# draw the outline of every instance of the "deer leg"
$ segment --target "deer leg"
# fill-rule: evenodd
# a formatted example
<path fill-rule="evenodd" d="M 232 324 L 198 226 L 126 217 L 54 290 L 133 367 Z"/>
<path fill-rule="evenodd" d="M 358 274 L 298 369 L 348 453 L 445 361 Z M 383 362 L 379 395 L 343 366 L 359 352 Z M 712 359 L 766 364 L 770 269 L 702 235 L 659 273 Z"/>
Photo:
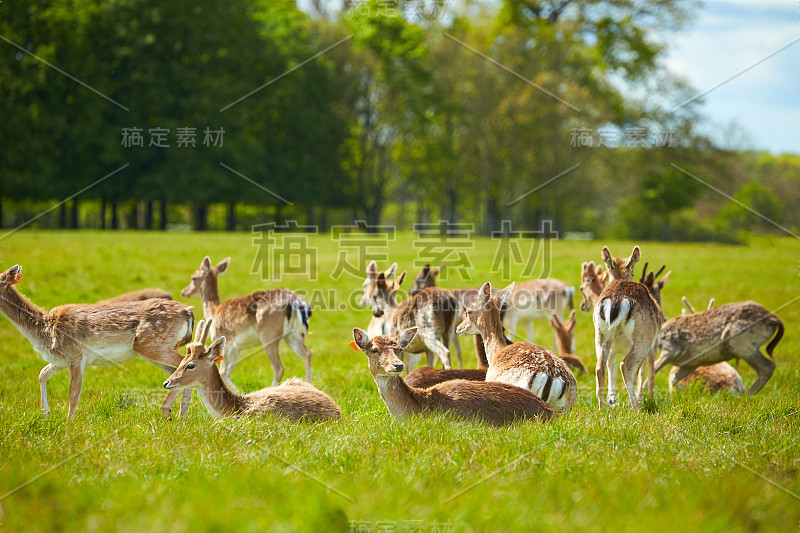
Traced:
<path fill-rule="evenodd" d="M 70 365 L 69 408 L 68 420 L 71 422 L 78 403 L 80 399 L 84 373 L 84 368 L 82 363 L 77 365 Z"/>
<path fill-rule="evenodd" d="M 452 339 L 452 343 L 455 349 L 456 354 L 458 361 L 459 369 L 463 369 L 462 352 L 458 336 L 453 334 Z"/>
<path fill-rule="evenodd" d="M 639 409 L 635 385 L 634 381 L 639 373 L 642 365 L 642 360 L 637 361 L 636 347 L 633 344 L 629 352 L 620 364 L 620 369 L 629 397 L 629 405 L 635 410 Z"/>
<path fill-rule="evenodd" d="M 449 350 L 441 341 L 438 337 L 430 333 L 421 335 L 426 346 L 429 360 L 431 359 L 430 353 L 431 351 L 437 355 L 442 362 L 443 368 L 448 370 L 451 369 L 450 354 Z"/>
<path fill-rule="evenodd" d="M 41 371 L 39 375 L 41 402 L 42 412 L 46 414 L 50 414 L 50 411 L 47 399 L 47 382 L 51 376 L 59 371 L 64 369 L 64 367 L 58 367 L 52 364 L 47 364 Z"/>
<path fill-rule="evenodd" d="M 515 313 L 506 313 L 507 320 L 506 329 L 506 336 L 513 341 L 517 340 L 515 338 L 516 330 L 518 323 L 518 318 Z"/>
<path fill-rule="evenodd" d="M 418 364 L 422 356 L 418 353 L 405 353 L 403 357 L 404 357 L 404 362 L 406 365 L 406 370 L 407 374 L 411 372 Z"/>
<path fill-rule="evenodd" d="M 292 351 L 300 357 L 304 364 L 305 370 L 305 381 L 311 383 L 312 373 L 312 367 L 311 365 L 312 353 L 305 343 L 303 333 L 297 333 L 285 338 L 286 343 L 287 343 Z"/>
<path fill-rule="evenodd" d="M 531 320 L 526 323 L 526 329 L 528 337 L 529 342 L 535 344 L 534 325 L 532 320 Z"/>
<path fill-rule="evenodd" d="M 596 332 L 595 341 L 597 361 L 596 368 L 596 395 L 599 403 L 599 407 L 602 408 L 604 404 L 604 398 L 606 382 L 606 370 L 608 359 L 608 346 L 599 332 Z"/>
<path fill-rule="evenodd" d="M 650 350 L 648 357 L 648 366 L 649 370 L 647 379 L 648 393 L 652 399 L 655 395 L 655 365 L 656 349 L 655 347 Z"/>
<path fill-rule="evenodd" d="M 265 332 L 260 334 L 263 347 L 267 355 L 273 369 L 273 379 L 272 386 L 278 386 L 284 377 L 284 369 L 279 352 L 280 335 L 276 338 L 271 334 Z M 232 372 L 232 367 L 228 373 Z"/>
<path fill-rule="evenodd" d="M 232 382 L 231 375 L 238 362 L 238 358 L 240 353 L 240 347 L 232 344 L 230 346 L 226 345 L 223 349 L 223 359 L 220 364 L 219 371 L 223 380 L 230 388 L 237 389 L 236 385 Z"/>
<path fill-rule="evenodd" d="M 748 395 L 752 395 L 758 393 L 772 376 L 775 368 L 775 363 L 771 360 L 762 355 L 760 351 L 756 351 L 754 355 L 744 360 L 757 372 L 757 378 L 753 384 L 747 392 Z"/>

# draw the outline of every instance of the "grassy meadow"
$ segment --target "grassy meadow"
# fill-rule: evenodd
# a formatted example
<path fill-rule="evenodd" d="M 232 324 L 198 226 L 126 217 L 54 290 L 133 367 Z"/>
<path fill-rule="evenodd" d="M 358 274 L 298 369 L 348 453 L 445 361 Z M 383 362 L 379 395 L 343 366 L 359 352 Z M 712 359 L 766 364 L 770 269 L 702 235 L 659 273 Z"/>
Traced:
<path fill-rule="evenodd" d="M 679 315 L 684 294 L 700 309 L 714 296 L 718 304 L 754 298 L 784 320 L 787 332 L 775 352 L 777 370 L 760 394 L 749 398 L 707 394 L 697 387 L 669 396 L 666 369 L 657 376 L 658 395 L 639 412 L 628 410 L 626 392 L 620 392 L 617 410 L 597 409 L 593 373 L 578 377 L 580 398 L 568 416 L 545 424 L 523 423 L 500 429 L 439 417 L 394 421 L 387 412 L 367 368 L 366 356 L 349 348 L 353 326 L 367 327 L 369 311 L 351 305 L 364 276 L 347 274 L 332 280 L 340 250 L 329 236 L 310 237 L 309 245 L 316 251 L 317 282 L 309 282 L 306 274 L 285 274 L 279 283 L 252 272 L 257 250 L 250 234 L 50 232 L 21 231 L 0 241 L 0 269 L 21 263 L 25 276 L 17 288 L 42 307 L 99 300 L 142 287 L 160 287 L 193 306 L 198 320 L 203 316 L 199 298 L 182 299 L 179 293 L 206 253 L 214 263 L 229 255 L 233 260 L 219 283 L 223 300 L 261 288 L 320 289 L 309 299 L 314 309 L 308 344 L 313 353 L 314 382 L 344 409 L 341 422 L 297 425 L 274 419 L 212 420 L 195 394 L 188 417 L 167 421 L 159 415 L 165 374 L 142 359 L 120 367 L 88 367 L 75 422 L 67 424 L 68 372 L 57 373 L 49 382 L 50 416 L 40 415 L 37 375 L 45 363 L 4 316 L 0 323 L 0 531 L 460 531 L 790 531 L 798 530 L 800 507 L 800 492 L 800 317 L 800 242 L 792 239 L 755 239 L 747 246 L 641 243 L 643 258 L 652 268 L 666 263 L 673 273 L 662 294 L 666 316 Z M 525 265 L 512 263 L 509 275 L 489 274 L 498 242 L 479 238 L 469 253 L 471 281 L 461 280 L 453 268 L 441 287 L 477 286 L 487 280 L 502 287 L 521 273 Z M 553 241 L 551 275 L 579 287 L 580 261 L 600 259 L 601 242 Z M 262 350 L 239 362 L 232 379 L 246 392 L 269 385 L 273 372 Z M 590 369 L 595 366 L 591 314 L 578 311 L 576 350 Z M 413 278 L 417 253 L 410 234 L 401 234 L 389 247 L 389 257 Z M 301 361 L 282 344 L 281 351 L 287 378 L 304 374 Z M 537 341 L 552 348 L 553 337 L 549 324 L 536 324 Z M 475 367 L 474 350 L 469 339 L 462 339 L 465 366 Z M 610 242 L 612 254 L 628 255 L 633 242 Z M 755 373 L 745 364 L 739 366 L 746 387 L 752 383 Z"/>

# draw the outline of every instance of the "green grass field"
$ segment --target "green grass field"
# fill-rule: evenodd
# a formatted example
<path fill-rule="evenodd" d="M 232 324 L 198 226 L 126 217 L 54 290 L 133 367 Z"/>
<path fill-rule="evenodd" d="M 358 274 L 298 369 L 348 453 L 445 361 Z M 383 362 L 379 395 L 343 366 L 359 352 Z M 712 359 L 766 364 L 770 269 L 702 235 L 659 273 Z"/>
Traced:
<path fill-rule="evenodd" d="M 314 353 L 314 383 L 340 403 L 344 416 L 338 423 L 296 425 L 273 419 L 213 421 L 195 395 L 188 417 L 166 422 L 159 413 L 165 374 L 141 359 L 120 367 L 89 367 L 75 421 L 67 424 L 68 372 L 59 373 L 48 382 L 52 415 L 40 415 L 37 374 L 45 363 L 5 317 L 0 318 L 0 530 L 21 531 L 457 531 L 545 530 L 560 531 L 794 531 L 800 522 L 800 499 L 779 488 L 800 494 L 800 315 L 799 242 L 791 239 L 757 239 L 748 247 L 639 243 L 651 267 L 666 263 L 673 273 L 662 295 L 667 316 L 679 314 L 683 294 L 700 308 L 713 296 L 718 304 L 754 298 L 785 320 L 786 335 L 775 351 L 777 371 L 760 394 L 750 398 L 706 394 L 697 387 L 669 396 L 665 370 L 657 376 L 658 396 L 640 413 L 627 409 L 625 392 L 616 411 L 597 409 L 592 373 L 579 377 L 579 400 L 567 417 L 545 424 L 525 423 L 499 429 L 438 417 L 397 422 L 389 416 L 366 366 L 366 356 L 349 348 L 353 326 L 366 327 L 370 311 L 347 305 L 350 293 L 359 288 L 363 277 L 331 278 L 339 251 L 329 236 L 312 237 L 309 244 L 317 251 L 318 281 L 312 284 L 305 275 L 286 275 L 282 282 L 264 281 L 250 272 L 256 252 L 251 234 L 62 233 L 19 232 L 0 242 L 0 269 L 19 263 L 25 270 L 19 289 L 41 307 L 107 298 L 125 291 L 154 286 L 170 290 L 176 298 L 206 253 L 214 262 L 231 255 L 231 264 L 219 284 L 223 300 L 260 288 L 320 289 L 337 300 L 315 301 L 308 345 Z M 599 260 L 602 242 L 553 241 L 552 275 L 579 286 L 580 261 Z M 478 238 L 470 253 L 472 282 L 461 281 L 453 271 L 440 285 L 452 288 L 490 281 L 500 286 L 515 278 L 489 274 L 497 242 Z M 232 378 L 246 392 L 269 385 L 273 374 L 263 350 L 240 362 Z M 595 366 L 591 314 L 578 312 L 576 348 L 589 368 Z M 390 257 L 413 277 L 417 253 L 408 234 L 390 244 Z M 286 377 L 302 375 L 302 362 L 282 344 Z M 536 324 L 537 340 L 550 348 L 553 339 L 549 324 Z M 472 342 L 463 338 L 466 366 L 476 366 Z M 627 256 L 633 243 L 611 242 L 612 253 Z M 755 378 L 748 366 L 739 366 L 746 386 Z M 203 317 L 199 299 L 190 299 L 197 318 Z M 519 275 L 524 265 L 516 264 L 512 275 Z"/>

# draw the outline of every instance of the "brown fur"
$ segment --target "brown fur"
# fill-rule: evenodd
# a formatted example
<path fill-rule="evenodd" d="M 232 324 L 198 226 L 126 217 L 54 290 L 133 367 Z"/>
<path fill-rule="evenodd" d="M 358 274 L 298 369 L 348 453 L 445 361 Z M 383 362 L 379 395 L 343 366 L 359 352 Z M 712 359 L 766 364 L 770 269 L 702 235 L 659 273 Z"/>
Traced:
<path fill-rule="evenodd" d="M 403 332 L 396 338 L 381 336 L 371 339 L 362 330 L 354 329 L 354 336 L 359 347 L 369 357 L 369 367 L 382 398 L 391 414 L 399 420 L 413 415 L 425 415 L 433 413 L 445 413 L 461 419 L 483 422 L 496 426 L 503 426 L 518 420 L 540 419 L 545 420 L 552 418 L 552 409 L 539 398 L 527 390 L 505 384 L 476 381 L 454 380 L 437 384 L 426 390 L 409 386 L 400 375 L 404 366 L 401 359 L 404 348 L 416 332 L 416 327 Z"/>
<path fill-rule="evenodd" d="M 279 342 L 283 339 L 304 362 L 306 381 L 311 381 L 312 374 L 311 361 L 312 353 L 304 343 L 311 311 L 307 302 L 295 292 L 285 289 L 277 289 L 255 292 L 249 295 L 221 302 L 218 290 L 218 276 L 226 271 L 230 259 L 225 259 L 215 266 L 211 266 L 210 259 L 206 256 L 201 263 L 200 268 L 193 273 L 189 285 L 180 292 L 184 298 L 199 294 L 203 302 L 204 315 L 208 319 L 213 319 L 211 334 L 212 338 L 227 337 L 223 363 L 220 368 L 220 373 L 227 383 L 232 387 L 231 375 L 237 363 L 240 351 L 260 344 L 266 353 L 273 369 L 273 385 L 279 384 L 283 377 L 284 369 L 279 352 Z"/>
<path fill-rule="evenodd" d="M 170 293 L 161 289 L 155 288 L 147 288 L 122 294 L 110 299 L 98 301 L 97 303 L 118 303 L 151 299 L 155 299 L 158 298 L 172 300 L 172 297 Z"/>
<path fill-rule="evenodd" d="M 203 330 L 194 343 L 187 346 L 187 354 L 173 374 L 164 383 L 164 387 L 170 389 L 190 387 L 196 388 L 208 411 L 213 417 L 236 416 L 257 416 L 269 413 L 293 421 L 314 421 L 335 420 L 341 418 L 341 411 L 332 398 L 312 385 L 296 378 L 289 379 L 279 386 L 261 389 L 243 396 L 233 393 L 226 385 L 214 361 L 222 354 L 225 338 L 218 339 L 208 347 L 205 346 L 205 338 L 208 334 L 209 329 L 202 320 L 198 326 L 198 331 Z"/>
<path fill-rule="evenodd" d="M 587 370 L 580 358 L 573 354 L 574 336 L 574 330 L 576 323 L 574 308 L 570 313 L 568 321 L 565 324 L 554 312 L 550 323 L 556 334 L 558 352 L 558 356 L 570 367 L 574 369 L 580 374 L 585 374 Z"/>
<path fill-rule="evenodd" d="M 600 296 L 607 282 L 607 273 L 603 273 L 603 267 L 599 265 L 595 267 L 594 261 L 588 263 L 584 262 L 581 267 L 581 276 L 582 282 L 580 287 L 582 295 L 582 301 L 579 308 L 583 311 L 590 311 L 596 306 L 599 301 Z"/>
<path fill-rule="evenodd" d="M 486 380 L 506 383 L 529 389 L 551 405 L 558 414 L 563 415 L 569 411 L 577 398 L 577 383 L 566 363 L 543 347 L 529 343 L 515 343 L 507 346 L 500 318 L 500 309 L 511 292 L 513 285 L 497 296 L 491 296 L 491 285 L 487 283 L 482 286 L 476 299 L 466 310 L 466 318 L 458 327 L 458 334 L 470 334 L 479 333 L 483 337 L 489 364 Z"/>
<path fill-rule="evenodd" d="M 414 370 L 406 376 L 405 381 L 408 386 L 419 388 L 429 388 L 434 385 L 448 381 L 460 379 L 470 381 L 485 381 L 487 369 L 453 369 L 449 370 L 426 367 L 421 367 Z"/>
<path fill-rule="evenodd" d="M 700 366 L 707 366 L 732 359 L 742 359 L 752 366 L 757 374 L 757 379 L 747 392 L 754 395 L 765 385 L 774 371 L 775 363 L 760 353 L 760 346 L 772 339 L 766 350 L 768 355 L 772 358 L 774 348 L 783 336 L 784 328 L 783 322 L 771 312 L 756 302 L 747 301 L 727 304 L 701 312 L 674 317 L 665 323 L 659 338 L 659 345 L 662 351 L 655 367 L 656 373 L 668 363 L 681 368 L 671 381 L 675 384 Z"/>
<path fill-rule="evenodd" d="M 113 304 L 70 304 L 57 307 L 48 312 L 33 304 L 12 285 L 21 272 L 19 265 L 12 267 L 0 276 L 0 309 L 28 339 L 48 363 L 39 374 L 42 410 L 49 413 L 47 398 L 47 381 L 55 372 L 70 368 L 69 418 L 72 419 L 80 397 L 85 367 L 90 365 L 121 364 L 141 355 L 169 374 L 177 366 L 182 358 L 176 349 L 191 340 L 191 331 L 194 325 L 194 317 L 190 307 L 170 300 L 155 299 Z M 161 407 L 165 417 L 171 417 L 171 408 L 178 393 L 169 393 Z M 181 414 L 186 412 L 191 396 L 183 395 Z"/>
<path fill-rule="evenodd" d="M 722 391 L 726 391 L 732 394 L 741 394 L 746 392 L 740 376 L 736 370 L 731 365 L 726 362 L 722 362 L 708 366 L 702 366 L 697 368 L 678 382 L 681 386 L 687 386 L 692 382 L 700 380 L 707 391 L 713 393 Z M 673 381 L 676 374 L 680 371 L 679 367 L 673 366 L 669 375 L 670 378 L 669 383 L 670 392 L 672 392 L 674 387 Z"/>
<path fill-rule="evenodd" d="M 634 246 L 631 256 L 627 258 L 613 258 L 607 246 L 603 246 L 601 256 L 607 267 L 607 274 L 609 282 L 617 280 L 632 280 L 634 276 L 634 269 L 641 256 L 641 254 L 639 246 Z"/>

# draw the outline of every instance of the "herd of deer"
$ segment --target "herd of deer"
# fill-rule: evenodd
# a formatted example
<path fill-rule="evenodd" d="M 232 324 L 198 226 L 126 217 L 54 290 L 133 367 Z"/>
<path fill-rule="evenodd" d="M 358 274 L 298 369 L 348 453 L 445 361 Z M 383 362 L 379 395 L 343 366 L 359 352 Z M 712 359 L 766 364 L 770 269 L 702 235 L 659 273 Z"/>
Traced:
<path fill-rule="evenodd" d="M 121 364 L 140 355 L 170 375 L 163 385 L 169 392 L 160 409 L 170 419 L 175 400 L 182 389 L 181 414 L 186 414 L 194 388 L 212 417 L 269 413 L 292 420 L 337 420 L 342 413 L 332 398 L 310 384 L 312 355 L 305 342 L 312 310 L 300 295 L 285 289 L 268 290 L 220 302 L 217 277 L 228 269 L 229 258 L 213 266 L 206 256 L 181 293 L 182 297 L 201 296 L 204 316 L 195 329 L 192 307 L 173 301 L 165 291 L 146 289 L 94 304 L 68 304 L 46 311 L 33 304 L 14 287 L 22 278 L 19 264 L 0 275 L 0 309 L 48 362 L 39 375 L 42 411 L 49 412 L 46 381 L 59 370 L 70 369 L 69 418 L 73 419 L 87 365 Z M 577 382 L 570 367 L 583 374 L 587 369 L 574 353 L 575 313 L 572 302 L 574 288 L 557 279 L 531 280 L 495 291 L 488 282 L 477 288 L 449 291 L 435 286 L 439 269 L 424 268 L 416 277 L 408 297 L 398 303 L 396 295 L 405 278 L 405 271 L 393 280 L 397 264 L 380 273 L 374 261 L 368 265 L 360 305 L 372 308 L 372 318 L 366 331 L 355 327 L 351 346 L 367 355 L 371 374 L 390 413 L 397 418 L 442 411 L 463 418 L 501 426 L 520 419 L 545 419 L 568 413 L 577 399 Z M 637 409 L 645 387 L 653 395 L 655 374 L 668 363 L 674 365 L 669 378 L 670 390 L 701 379 L 710 391 L 745 392 L 739 373 L 725 361 L 741 358 L 756 370 L 757 378 L 747 393 L 758 393 L 775 370 L 771 356 L 785 329 L 780 319 L 755 301 L 732 303 L 696 312 L 684 297 L 688 312 L 667 321 L 661 306 L 661 292 L 671 273 L 648 272 L 646 263 L 639 281 L 632 280 L 641 251 L 637 245 L 629 258 L 614 258 L 606 246 L 602 251 L 603 266 L 591 262 L 581 264 L 581 311 L 593 311 L 596 354 L 596 393 L 599 404 L 616 407 L 617 357 L 631 408 Z M 273 368 L 273 386 L 240 397 L 230 379 L 241 351 L 261 344 Z M 281 383 L 284 371 L 278 351 L 281 339 L 304 361 L 305 381 L 293 378 Z M 533 321 L 550 320 L 558 355 L 534 343 Z M 457 335 L 474 335 L 479 368 L 464 369 Z M 512 342 L 519 325 L 525 325 L 530 342 Z M 455 345 L 459 369 L 451 368 L 449 344 Z M 415 368 L 425 352 L 428 366 Z M 770 339 L 766 358 L 759 348 Z M 177 349 L 186 345 L 185 357 Z M 437 358 L 444 368 L 435 369 Z"/>

